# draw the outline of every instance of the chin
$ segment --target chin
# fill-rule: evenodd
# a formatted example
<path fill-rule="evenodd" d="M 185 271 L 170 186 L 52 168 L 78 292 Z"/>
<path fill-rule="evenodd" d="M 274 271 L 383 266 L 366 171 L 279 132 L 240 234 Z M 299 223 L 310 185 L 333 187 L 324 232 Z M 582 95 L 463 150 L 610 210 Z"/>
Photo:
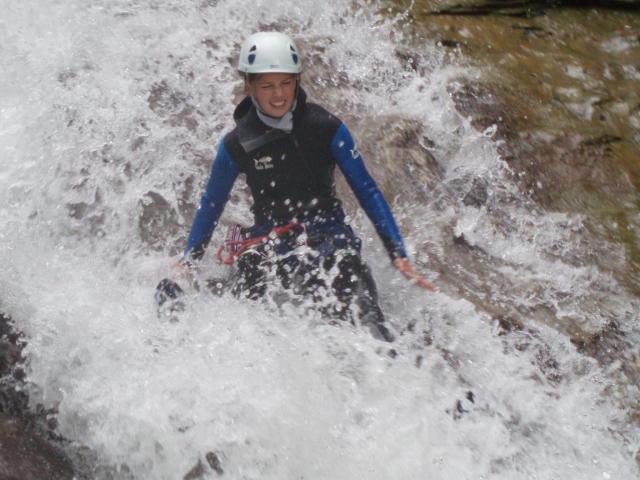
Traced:
<path fill-rule="evenodd" d="M 290 109 L 276 109 L 278 110 L 273 109 L 269 111 L 264 112 L 266 113 L 270 116 L 274 117 L 279 118 L 285 115 L 289 110 Z"/>

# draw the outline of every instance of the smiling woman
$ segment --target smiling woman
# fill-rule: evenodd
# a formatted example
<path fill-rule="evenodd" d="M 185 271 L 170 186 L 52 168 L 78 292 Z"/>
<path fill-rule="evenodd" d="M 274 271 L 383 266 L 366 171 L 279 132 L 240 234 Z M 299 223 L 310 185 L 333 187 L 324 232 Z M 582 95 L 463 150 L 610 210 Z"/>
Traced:
<path fill-rule="evenodd" d="M 201 258 L 221 215 L 237 176 L 241 173 L 245 175 L 253 198 L 254 225 L 241 233 L 245 242 L 237 254 L 239 275 L 231 288 L 235 295 L 255 299 L 264 297 L 273 285 L 270 272 L 274 272 L 279 284 L 275 288 L 309 300 L 327 316 L 367 326 L 376 338 L 392 342 L 393 336 L 385 324 L 373 277 L 360 255 L 362 243 L 345 220 L 345 214 L 335 192 L 334 169 L 339 167 L 386 247 L 393 265 L 404 274 L 428 290 L 435 290 L 432 285 L 414 272 L 408 261 L 402 238 L 387 202 L 369 174 L 351 135 L 343 123 L 320 106 L 307 101 L 305 91 L 299 87 L 299 75 L 302 70 L 301 59 L 293 40 L 280 32 L 259 32 L 246 39 L 240 51 L 239 70 L 244 76 L 246 98 L 237 106 L 234 116 L 236 127 L 221 142 L 208 184 L 192 226 L 184 258 L 178 265 L 178 271 L 190 268 Z M 167 285 L 175 291 L 175 283 L 165 279 L 158 287 L 159 298 L 171 297 L 170 292 L 163 293 Z M 288 233 L 273 244 L 269 239 L 280 232 Z"/>
<path fill-rule="evenodd" d="M 69 0 L 62 2 L 3 2 L 1 21 L 3 81 L 0 86 L 0 309 L 24 335 L 25 391 L 32 409 L 41 403 L 59 434 L 89 454 L 97 466 L 85 477 L 97 480 L 219 478 L 254 480 L 311 479 L 353 480 L 485 478 L 489 480 L 639 478 L 638 378 L 625 380 L 638 362 L 640 301 L 596 263 L 625 253 L 604 239 L 594 242 L 581 217 L 543 209 L 513 179 L 519 157 L 505 163 L 498 153 L 503 138 L 490 137 L 500 114 L 493 117 L 479 95 L 452 95 L 487 70 L 469 69 L 463 61 L 486 46 L 493 24 L 476 28 L 459 16 L 445 34 L 402 32 L 368 0 L 280 0 L 245 0 L 92 2 Z M 257 194 L 253 215 L 299 208 L 296 202 L 325 198 L 325 170 L 287 152 L 243 154 L 267 127 L 249 96 L 239 104 L 235 124 L 230 100 L 242 85 L 235 68 L 239 33 L 266 25 L 296 33 L 304 69 L 292 112 L 292 133 L 305 153 L 334 155 L 344 166 L 358 165 L 363 157 L 391 205 L 407 242 L 407 254 L 438 280 L 441 295 L 421 294 L 387 265 L 384 246 L 337 171 L 338 191 L 350 224 L 364 243 L 361 256 L 372 267 L 387 327 L 396 334 L 394 360 L 385 355 L 388 347 L 360 327 L 326 325 L 326 317 L 300 308 L 265 309 L 261 303 L 186 291 L 180 323 L 158 321 L 150 296 L 154 286 L 166 274 L 167 258 L 183 246 L 219 142 L 222 159 L 239 158 L 254 187 L 237 180 L 212 242 L 224 242 L 224 227 L 253 220 L 248 207 Z M 523 88 L 527 79 L 556 98 L 556 87 L 600 90 L 554 52 L 583 45 L 584 30 L 566 29 L 547 37 L 520 19 L 501 27 L 508 42 L 493 44 L 486 65 L 511 71 Z M 635 83 L 638 21 L 626 16 L 606 35 L 611 59 L 600 63 L 613 78 L 612 101 L 593 105 L 595 124 L 601 114 L 628 127 L 639 121 Z M 540 155 L 527 166 L 548 172 L 550 193 L 563 195 L 576 184 L 554 173 L 551 156 Z M 530 51 L 541 63 L 532 76 L 499 46 Z M 605 133 L 626 139 L 608 144 L 596 138 L 584 146 L 593 152 L 626 147 L 630 136 L 607 126 Z M 556 126 L 560 104 L 534 103 L 549 128 Z M 478 131 L 460 109 L 464 100 L 487 122 Z M 590 175 L 613 163 L 608 157 L 577 166 Z M 218 276 L 228 268 L 201 259 L 201 275 Z M 333 130 L 335 118 L 306 99 L 305 91 L 350 126 Z M 212 178 L 220 182 L 234 173 L 222 161 Z M 589 336 L 575 347 L 569 328 L 581 327 Z M 523 104 L 541 97 L 503 88 Z M 0 462 L 0 477 L 27 478 Z M 220 198 L 209 197 L 200 210 L 221 208 Z M 460 45 L 460 61 L 448 54 L 454 41 Z M 10 440 L 0 446 L 2 454 L 17 445 Z M 589 15 L 585 24 L 592 29 L 599 16 Z M 576 102 L 567 95 L 558 97 L 567 107 Z M 349 130 L 359 139 L 358 149 L 346 135 Z M 446 19 L 430 17 L 428 28 Z M 570 139 L 574 130 L 557 128 Z"/>
<path fill-rule="evenodd" d="M 248 76 L 245 80 L 245 93 L 253 98 L 257 103 L 260 109 L 269 116 L 276 118 L 280 118 L 291 110 L 295 99 L 298 80 L 296 75 L 284 73 L 267 73 L 263 74 L 255 74 Z"/>

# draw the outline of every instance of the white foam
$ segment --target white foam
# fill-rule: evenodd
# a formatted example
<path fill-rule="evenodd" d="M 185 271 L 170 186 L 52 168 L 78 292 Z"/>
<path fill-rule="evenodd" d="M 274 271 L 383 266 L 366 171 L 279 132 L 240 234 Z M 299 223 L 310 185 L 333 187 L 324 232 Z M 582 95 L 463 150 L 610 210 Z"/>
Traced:
<path fill-rule="evenodd" d="M 135 478 L 179 479 L 211 450 L 219 454 L 228 479 L 330 478 L 335 479 L 430 478 L 434 479 L 631 478 L 639 473 L 632 456 L 640 441 L 624 427 L 624 413 L 612 402 L 601 402 L 607 372 L 577 353 L 564 335 L 544 324 L 507 337 L 499 336 L 494 319 L 454 293 L 426 294 L 411 287 L 385 264 L 373 261 L 390 323 L 398 332 L 413 320 L 415 333 L 406 332 L 394 345 L 400 356 L 392 361 L 383 345 L 351 326 L 334 327 L 295 311 L 278 313 L 253 304 L 188 292 L 189 309 L 178 325 L 157 320 L 152 302 L 153 287 L 168 271 L 170 252 L 182 246 L 191 218 L 179 203 L 184 196 L 195 205 L 222 132 L 230 127 L 237 76 L 227 59 L 235 54 L 239 40 L 258 28 L 282 28 L 299 40 L 324 46 L 323 60 L 348 76 L 349 84 L 327 94 L 368 111 L 420 121 L 444 172 L 432 205 L 396 204 L 398 218 L 411 218 L 407 242 L 412 255 L 420 255 L 425 242 L 440 256 L 451 230 L 502 263 L 498 272 L 519 287 L 495 300 L 525 307 L 537 285 L 549 287 L 548 301 L 560 318 L 585 316 L 581 299 L 593 293 L 589 285 L 615 282 L 592 266 L 574 266 L 561 257 L 576 250 L 581 220 L 532 211 L 515 203 L 504 210 L 510 229 L 500 229 L 501 213 L 462 205 L 456 185 L 470 185 L 475 177 L 489 181 L 489 200 L 505 195 L 521 196 L 492 141 L 457 113 L 448 89 L 466 70 L 444 65 L 434 47 L 399 37 L 423 62 L 423 75 L 401 70 L 391 21 L 373 15 L 373 6 L 341 2 L 267 2 L 231 1 L 185 3 L 168 1 L 92 5 L 77 0 L 37 7 L 4 5 L 1 25 L 5 82 L 0 97 L 0 219 L 1 307 L 27 335 L 31 400 L 57 407 L 60 434 L 95 450 L 106 465 L 126 465 Z M 175 230 L 159 232 L 140 223 L 151 191 L 167 200 L 166 215 L 175 215 Z M 227 221 L 248 220 L 247 201 L 239 184 L 225 214 Z M 603 298 L 601 307 L 614 317 L 637 313 L 624 297 Z M 548 352 L 562 381 L 553 383 L 538 366 L 540 352 Z M 374 234 L 358 212 L 353 220 L 365 238 Z M 365 252 L 370 261 L 383 255 L 377 240 Z M 596 310 L 588 320 L 594 329 L 609 317 Z M 194 190 L 182 195 L 190 180 Z M 464 411 L 457 420 L 457 401 Z M 145 228 L 158 238 L 145 238 Z"/>

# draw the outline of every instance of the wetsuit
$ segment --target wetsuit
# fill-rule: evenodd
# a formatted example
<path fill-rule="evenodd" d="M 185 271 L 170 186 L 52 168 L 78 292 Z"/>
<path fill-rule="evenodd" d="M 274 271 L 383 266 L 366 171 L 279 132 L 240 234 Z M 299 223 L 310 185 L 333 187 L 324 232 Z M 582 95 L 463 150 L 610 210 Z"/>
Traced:
<path fill-rule="evenodd" d="M 234 113 L 235 127 L 220 143 L 209 180 L 191 229 L 185 254 L 186 259 L 198 259 L 202 256 L 221 215 L 237 176 L 244 173 L 254 201 L 252 208 L 256 224 L 250 229 L 249 236 L 259 236 L 268 233 L 273 227 L 298 222 L 304 225 L 308 239 L 307 243 L 317 254 L 313 263 L 306 262 L 307 267 L 329 269 L 338 261 L 340 274 L 332 286 L 339 299 L 346 304 L 357 294 L 355 287 L 349 279 L 355 276 L 361 278 L 361 296 L 370 298 L 381 324 L 382 319 L 377 302 L 373 280 L 367 268 L 360 259 L 361 242 L 344 221 L 345 217 L 340 200 L 336 197 L 334 175 L 336 165 L 340 168 L 361 205 L 371 220 L 391 258 L 407 257 L 403 242 L 387 202 L 366 169 L 349 131 L 339 119 L 318 105 L 306 101 L 305 91 L 299 89 L 293 114 L 293 129 L 289 132 L 269 127 L 260 120 L 251 99 L 247 97 L 238 105 Z M 244 270 L 244 284 L 253 296 L 259 296 L 263 291 L 255 288 L 261 277 L 254 267 L 258 259 L 246 262 L 239 261 L 240 271 Z M 282 255 L 294 247 L 294 243 L 280 242 L 277 254 Z M 280 273 L 299 267 L 278 265 Z"/>

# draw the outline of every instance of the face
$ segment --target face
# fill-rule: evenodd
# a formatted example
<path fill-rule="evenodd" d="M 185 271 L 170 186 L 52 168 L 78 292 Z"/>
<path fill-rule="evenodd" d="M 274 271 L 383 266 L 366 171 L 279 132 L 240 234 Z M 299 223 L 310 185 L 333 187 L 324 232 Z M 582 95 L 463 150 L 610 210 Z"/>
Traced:
<path fill-rule="evenodd" d="M 247 94 L 252 96 L 259 104 L 263 112 L 270 116 L 279 118 L 286 114 L 291 108 L 295 100 L 297 80 L 296 75 L 287 73 L 267 73 L 258 75 L 252 82 L 245 81 L 245 89 Z"/>

